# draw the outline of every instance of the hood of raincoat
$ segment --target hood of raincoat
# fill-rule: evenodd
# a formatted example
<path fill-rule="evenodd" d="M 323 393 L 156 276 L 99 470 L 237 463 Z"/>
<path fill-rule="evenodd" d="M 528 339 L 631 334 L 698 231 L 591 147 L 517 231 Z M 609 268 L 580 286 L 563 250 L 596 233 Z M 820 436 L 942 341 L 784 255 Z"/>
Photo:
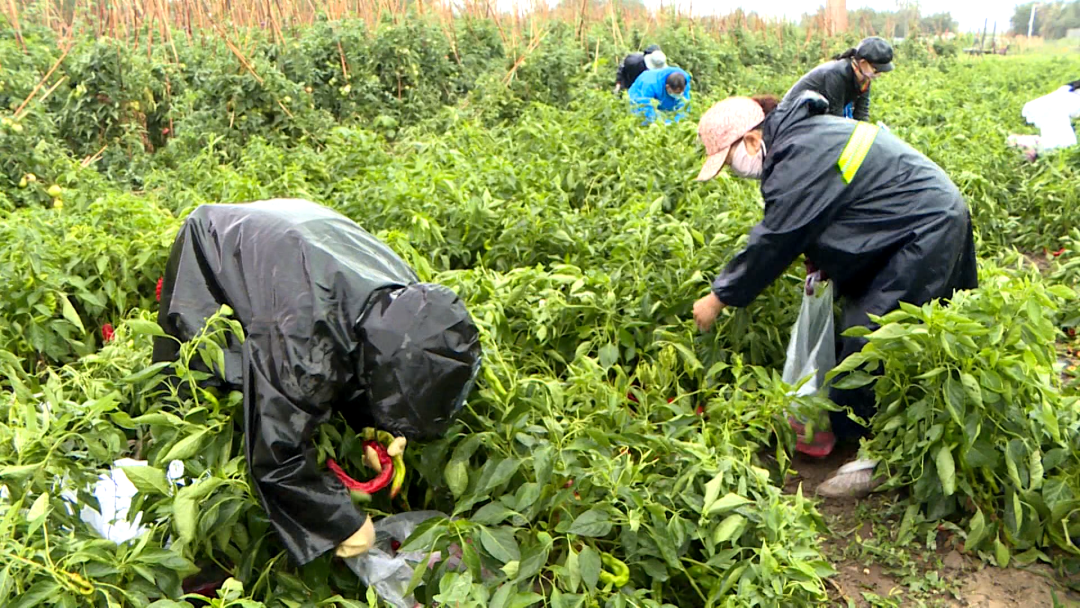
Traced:
<path fill-rule="evenodd" d="M 359 529 L 367 517 L 354 506 L 343 483 L 318 464 L 313 438 L 319 426 L 339 412 L 354 429 L 372 426 L 415 439 L 442 435 L 462 406 L 481 362 L 478 332 L 461 301 L 446 287 L 420 283 L 416 273 L 391 249 L 347 217 L 307 200 L 282 199 L 250 203 L 199 206 L 184 222 L 174 242 L 166 267 L 158 322 L 168 337 L 155 340 L 153 361 L 176 361 L 179 341 L 190 341 L 200 333 L 207 319 L 227 304 L 243 329 L 243 340 L 230 336 L 224 348 L 223 369 L 193 365 L 229 389 L 243 391 L 244 449 L 256 492 L 278 536 L 295 562 L 302 565 L 333 549 Z"/>
<path fill-rule="evenodd" d="M 358 333 L 363 353 L 361 374 L 368 389 L 370 410 L 377 426 L 394 434 L 412 439 L 431 439 L 441 436 L 464 404 L 480 368 L 481 354 L 478 332 L 462 302 L 454 292 L 444 286 L 419 283 L 398 290 L 388 291 L 378 295 L 358 324 Z"/>

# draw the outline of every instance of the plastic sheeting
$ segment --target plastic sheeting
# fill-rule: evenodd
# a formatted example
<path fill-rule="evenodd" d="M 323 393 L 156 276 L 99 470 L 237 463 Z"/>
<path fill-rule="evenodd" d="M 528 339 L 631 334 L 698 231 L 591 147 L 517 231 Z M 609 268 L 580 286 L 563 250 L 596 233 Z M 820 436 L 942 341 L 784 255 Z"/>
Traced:
<path fill-rule="evenodd" d="M 429 567 L 441 560 L 441 555 L 435 554 L 426 562 L 428 550 L 400 553 L 394 550 L 393 542 L 404 543 L 420 524 L 435 518 L 446 518 L 446 514 L 436 511 L 417 511 L 390 516 L 375 523 L 375 546 L 365 554 L 345 560 L 347 564 L 361 579 L 366 585 L 374 587 L 380 599 L 396 608 L 412 608 L 418 603 L 406 592 L 416 567 L 422 565 Z M 461 559 L 451 555 L 450 559 Z"/>
<path fill-rule="evenodd" d="M 345 216 L 307 200 L 280 199 L 250 203 L 200 206 L 185 220 L 173 244 L 163 283 L 159 323 L 167 334 L 187 342 L 222 305 L 229 305 L 245 331 L 245 341 L 229 341 L 221 383 L 244 392 L 244 425 L 246 456 L 256 490 L 270 520 L 292 558 L 301 565 L 336 547 L 361 527 L 367 517 L 354 506 L 343 483 L 318 466 L 312 439 L 317 427 L 338 411 L 357 430 L 371 426 L 416 440 L 441 436 L 461 408 L 479 369 L 481 354 L 478 331 L 461 300 L 447 287 L 421 283 L 413 270 L 392 250 Z M 154 361 L 175 361 L 178 346 L 164 337 L 155 342 Z"/>

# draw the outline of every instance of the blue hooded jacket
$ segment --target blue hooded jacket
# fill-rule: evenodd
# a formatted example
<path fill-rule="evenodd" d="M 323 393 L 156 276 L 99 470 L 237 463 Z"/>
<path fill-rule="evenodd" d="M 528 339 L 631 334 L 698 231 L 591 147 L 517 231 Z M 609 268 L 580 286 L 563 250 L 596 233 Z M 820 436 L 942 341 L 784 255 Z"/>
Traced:
<path fill-rule="evenodd" d="M 674 67 L 669 67 L 657 70 L 648 70 L 640 75 L 628 91 L 628 95 L 632 105 L 632 111 L 644 118 L 643 124 L 648 124 L 657 119 L 656 109 L 666 112 L 677 112 L 672 121 L 677 122 L 688 115 L 686 110 L 690 102 L 691 76 L 682 69 Z M 680 73 L 686 78 L 686 87 L 681 97 L 674 97 L 668 94 L 666 88 L 666 79 L 673 73 Z M 656 108 L 653 107 L 653 99 L 659 102 Z M 666 118 L 664 123 L 671 123 Z"/>

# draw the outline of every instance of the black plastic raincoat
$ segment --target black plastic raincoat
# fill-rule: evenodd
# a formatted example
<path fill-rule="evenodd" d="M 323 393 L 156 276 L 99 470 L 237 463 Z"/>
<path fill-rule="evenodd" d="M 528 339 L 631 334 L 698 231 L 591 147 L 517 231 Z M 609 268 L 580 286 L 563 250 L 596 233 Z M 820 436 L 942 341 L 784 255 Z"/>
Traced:
<path fill-rule="evenodd" d="M 245 332 L 244 342 L 230 341 L 219 383 L 243 391 L 246 458 L 261 502 L 291 557 L 301 565 L 336 547 L 361 527 L 367 517 L 355 508 L 343 483 L 318 467 L 312 438 L 318 426 L 338 410 L 355 429 L 374 427 L 411 438 L 426 439 L 443 434 L 462 404 L 481 364 L 478 332 L 462 302 L 448 288 L 418 282 L 416 273 L 388 247 L 345 216 L 308 201 L 282 199 L 243 204 L 203 205 L 186 218 L 172 247 L 163 284 L 159 323 L 167 334 L 187 342 L 223 304 L 230 306 Z M 177 341 L 158 338 L 154 348 L 154 361 L 176 361 Z"/>
<path fill-rule="evenodd" d="M 854 70 L 849 59 L 841 59 L 828 62 L 818 66 L 806 74 L 785 94 L 782 103 L 792 102 L 808 91 L 813 91 L 825 97 L 829 104 L 828 113 L 835 116 L 852 118 L 862 121 L 869 121 L 870 97 L 870 88 L 863 92 L 856 81 Z"/>
<path fill-rule="evenodd" d="M 748 305 L 801 254 L 831 278 L 843 304 L 837 335 L 854 325 L 871 326 L 868 314 L 883 315 L 899 307 L 901 301 L 919 305 L 935 298 L 948 298 L 955 290 L 976 288 L 977 280 L 973 232 L 969 211 L 962 195 L 940 167 L 889 132 L 880 129 L 850 184 L 843 179 L 837 164 L 858 122 L 826 115 L 827 101 L 813 92 L 781 105 L 764 121 L 763 140 L 766 147 L 761 186 L 765 206 L 763 220 L 751 230 L 747 247 L 735 256 L 713 284 L 713 292 L 724 304 L 740 307 Z M 873 413 L 872 391 L 833 391 L 830 396 L 840 405 L 849 405 L 862 417 Z M 866 339 L 840 337 L 838 361 L 862 349 Z"/>
<path fill-rule="evenodd" d="M 623 59 L 618 68 L 616 77 L 616 81 L 620 86 L 620 90 L 629 90 L 639 76 L 647 70 L 647 66 L 645 60 L 645 54 L 641 52 L 636 52 L 630 54 Z"/>

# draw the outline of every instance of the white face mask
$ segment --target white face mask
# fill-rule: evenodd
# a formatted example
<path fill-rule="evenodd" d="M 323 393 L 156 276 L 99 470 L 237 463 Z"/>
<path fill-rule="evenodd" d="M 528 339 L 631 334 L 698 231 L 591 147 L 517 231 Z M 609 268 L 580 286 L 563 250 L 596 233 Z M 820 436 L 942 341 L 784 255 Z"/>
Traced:
<path fill-rule="evenodd" d="M 730 166 L 733 172 L 740 177 L 751 179 L 760 179 L 763 171 L 763 163 L 766 152 L 764 143 L 762 142 L 756 155 L 752 156 L 747 153 L 744 138 L 734 150 Z"/>

